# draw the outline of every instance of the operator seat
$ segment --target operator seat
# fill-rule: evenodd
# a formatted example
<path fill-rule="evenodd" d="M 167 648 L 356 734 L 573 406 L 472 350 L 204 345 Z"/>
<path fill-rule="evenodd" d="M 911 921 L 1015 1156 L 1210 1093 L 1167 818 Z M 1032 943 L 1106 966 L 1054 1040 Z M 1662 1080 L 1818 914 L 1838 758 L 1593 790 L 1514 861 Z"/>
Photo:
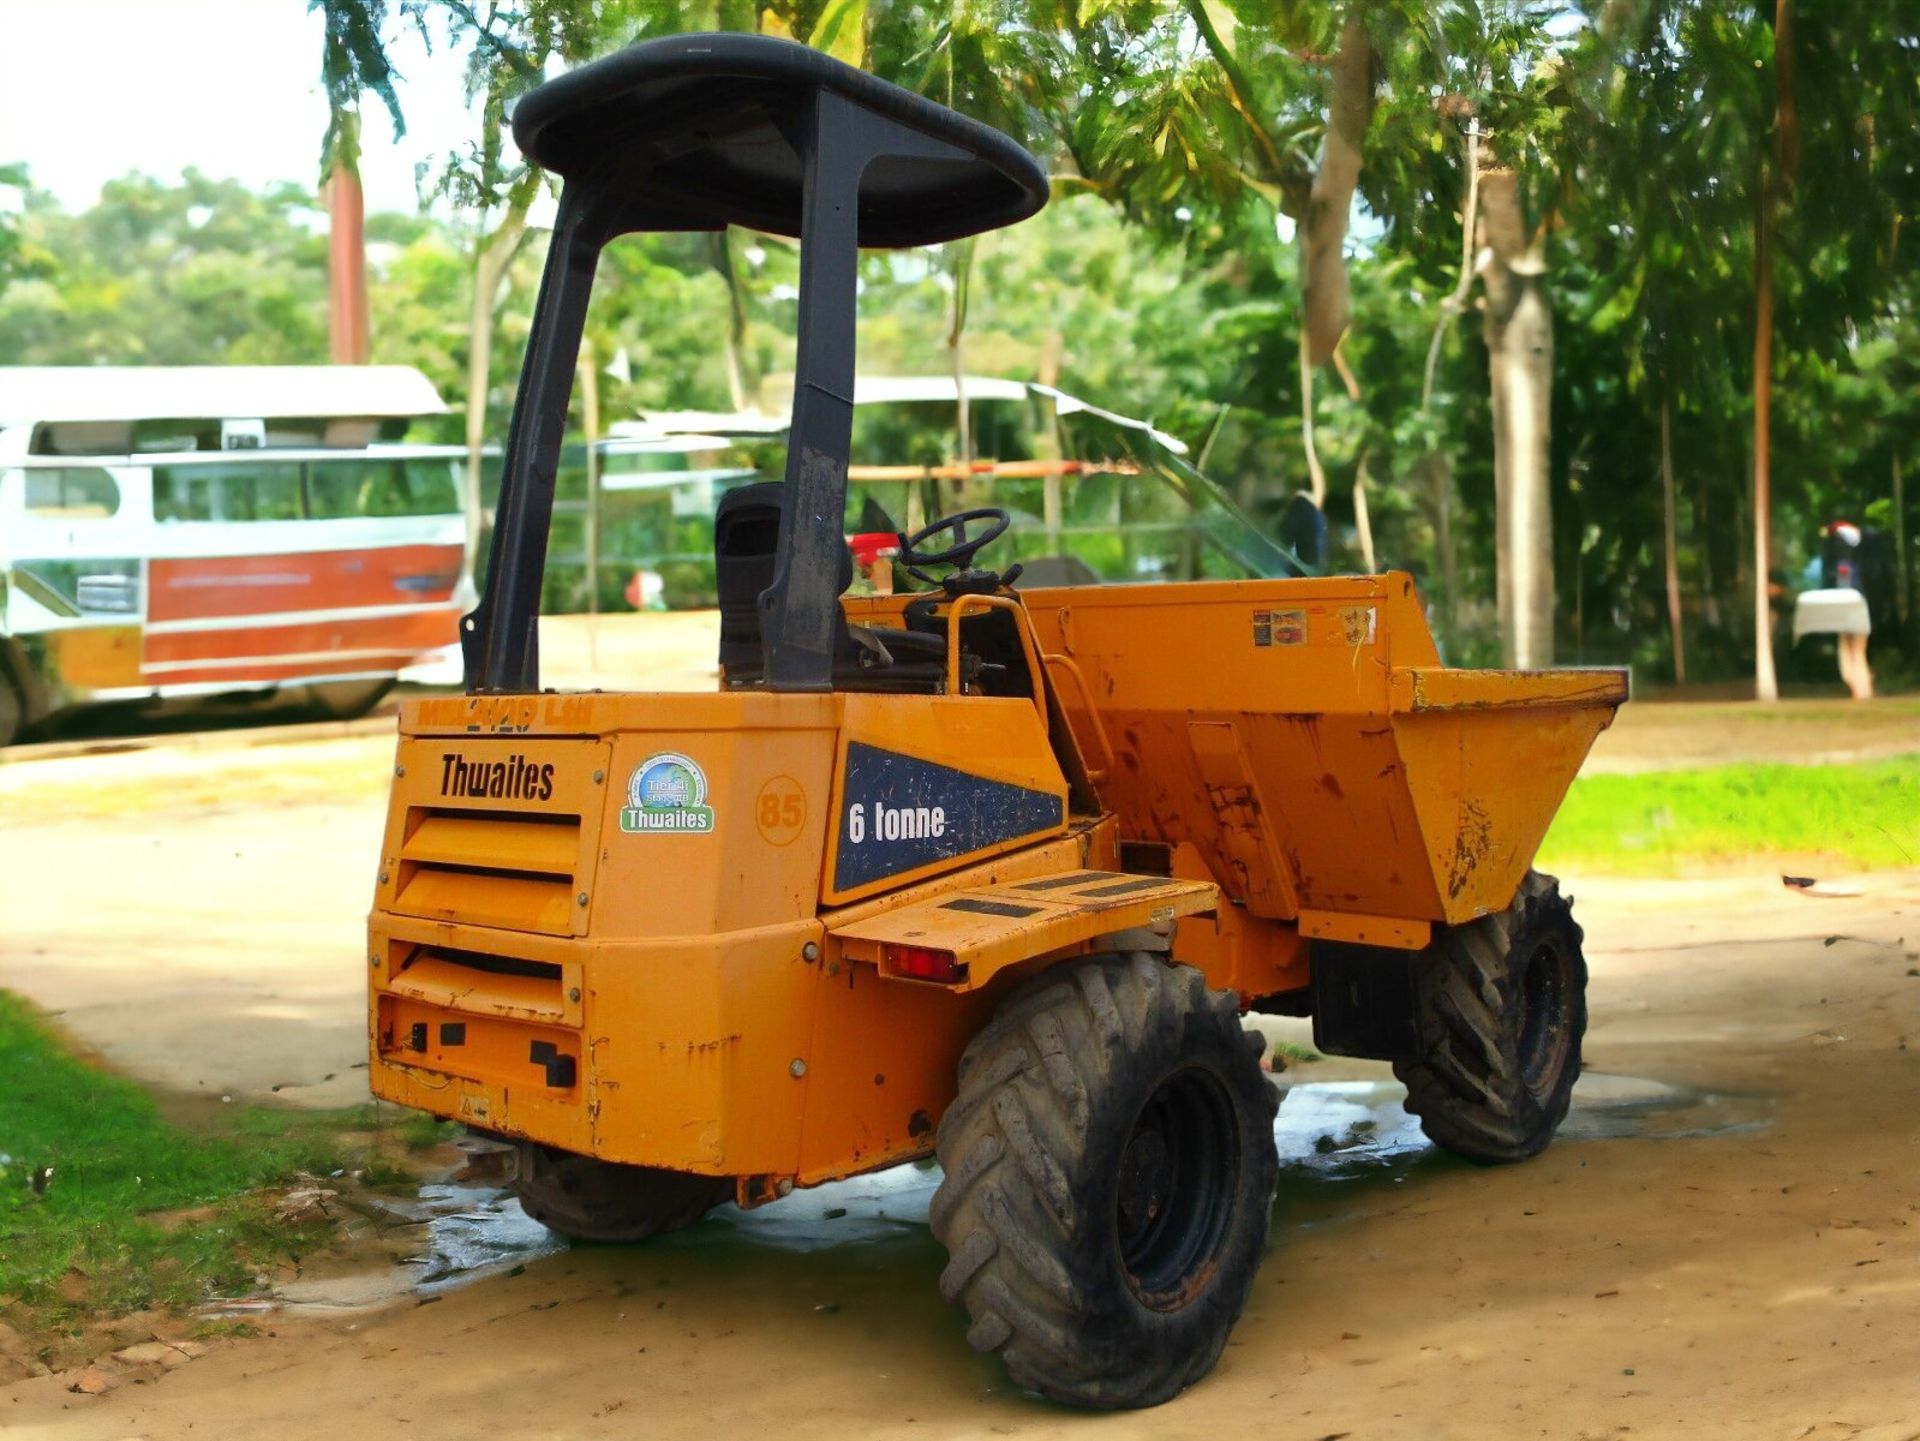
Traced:
<path fill-rule="evenodd" d="M 719 661 L 724 685 L 729 688 L 757 685 L 763 679 L 765 662 L 758 597 L 772 585 L 787 485 L 769 480 L 734 489 L 721 498 L 715 517 L 716 590 L 720 615 Z M 925 631 L 851 625 L 836 606 L 837 627 L 834 638 L 833 682 L 836 689 L 936 692 L 943 677 L 946 650 L 944 632 L 937 624 Z M 851 550 L 842 546 L 836 590 L 843 594 L 852 582 L 854 562 Z"/>

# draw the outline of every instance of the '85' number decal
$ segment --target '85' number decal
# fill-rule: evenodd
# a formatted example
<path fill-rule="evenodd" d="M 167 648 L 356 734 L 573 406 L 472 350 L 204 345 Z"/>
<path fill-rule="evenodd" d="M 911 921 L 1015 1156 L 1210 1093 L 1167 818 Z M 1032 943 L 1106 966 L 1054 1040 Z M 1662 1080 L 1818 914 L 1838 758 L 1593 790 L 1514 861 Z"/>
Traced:
<path fill-rule="evenodd" d="M 759 791 L 754 811 L 757 828 L 768 844 L 784 847 L 797 838 L 805 828 L 807 813 L 805 794 L 798 782 L 790 776 L 780 775 L 769 779 Z"/>

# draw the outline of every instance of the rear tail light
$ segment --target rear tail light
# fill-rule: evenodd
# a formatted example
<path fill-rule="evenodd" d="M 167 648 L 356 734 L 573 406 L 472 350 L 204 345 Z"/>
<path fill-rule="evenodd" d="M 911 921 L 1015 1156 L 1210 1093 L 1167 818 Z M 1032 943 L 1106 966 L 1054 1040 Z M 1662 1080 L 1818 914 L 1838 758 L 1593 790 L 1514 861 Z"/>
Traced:
<path fill-rule="evenodd" d="M 917 946 L 887 945 L 884 952 L 889 972 L 899 976 L 945 983 L 963 982 L 967 975 L 967 965 L 958 961 L 953 952 Z"/>

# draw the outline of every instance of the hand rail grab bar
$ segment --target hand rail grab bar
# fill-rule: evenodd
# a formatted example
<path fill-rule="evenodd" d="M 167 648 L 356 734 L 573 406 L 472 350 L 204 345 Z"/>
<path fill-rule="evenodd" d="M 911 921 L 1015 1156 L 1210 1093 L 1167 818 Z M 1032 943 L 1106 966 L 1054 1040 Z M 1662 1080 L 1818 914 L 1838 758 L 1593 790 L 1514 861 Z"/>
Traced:
<path fill-rule="evenodd" d="M 1033 683 L 1033 698 L 1044 736 L 1050 732 L 1043 666 L 1024 608 L 1018 601 L 1004 596 L 985 594 L 966 594 L 953 599 L 947 614 L 946 694 L 953 695 L 961 694 L 960 666 L 961 656 L 959 621 L 970 610 L 1004 609 L 1014 613 L 1016 627 Z"/>
<path fill-rule="evenodd" d="M 1092 731 L 1103 757 L 1103 763 L 1097 767 L 1089 765 L 1087 769 L 1087 779 L 1090 784 L 1099 785 L 1111 772 L 1118 761 L 1103 721 L 1093 702 L 1090 686 L 1078 664 L 1071 656 L 1061 653 L 1042 653 L 1042 660 L 1050 670 L 1057 665 L 1072 677 L 1091 724 Z"/>

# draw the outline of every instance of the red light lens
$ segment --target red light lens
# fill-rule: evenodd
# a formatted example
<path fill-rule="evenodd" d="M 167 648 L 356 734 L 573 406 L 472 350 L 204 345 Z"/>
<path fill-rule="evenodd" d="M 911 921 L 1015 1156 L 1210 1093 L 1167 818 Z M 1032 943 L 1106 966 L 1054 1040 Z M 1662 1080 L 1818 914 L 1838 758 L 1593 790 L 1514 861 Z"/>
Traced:
<path fill-rule="evenodd" d="M 897 975 L 932 981 L 952 983 L 965 979 L 966 967 L 958 962 L 953 953 L 936 949 L 913 946 L 888 946 L 887 953 L 890 969 Z"/>

